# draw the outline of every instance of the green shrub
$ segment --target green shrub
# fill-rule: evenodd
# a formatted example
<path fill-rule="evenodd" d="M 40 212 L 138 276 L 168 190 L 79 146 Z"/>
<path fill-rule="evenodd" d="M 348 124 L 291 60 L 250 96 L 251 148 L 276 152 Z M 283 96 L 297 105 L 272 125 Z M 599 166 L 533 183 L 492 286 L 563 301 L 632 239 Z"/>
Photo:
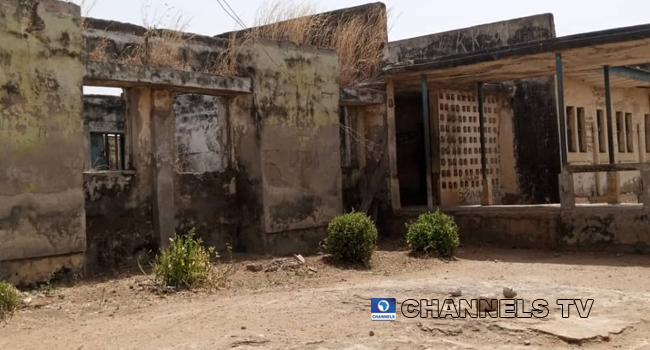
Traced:
<path fill-rule="evenodd" d="M 163 287 L 191 287 L 208 281 L 210 277 L 212 268 L 210 260 L 210 257 L 214 250 L 213 248 L 205 248 L 201 239 L 195 237 L 195 229 L 191 229 L 186 235 L 180 235 L 171 240 L 170 246 L 159 253 L 156 257 L 154 265 L 154 270 L 156 277 L 156 281 Z"/>
<path fill-rule="evenodd" d="M 353 212 L 335 217 L 328 225 L 328 236 L 323 244 L 325 248 L 336 260 L 345 261 L 353 263 L 369 263 L 376 246 L 378 232 L 374 224 L 368 216 L 362 213 Z"/>
<path fill-rule="evenodd" d="M 433 251 L 437 252 L 440 256 L 447 258 L 453 256 L 455 249 L 459 246 L 458 227 L 453 218 L 437 210 L 434 214 L 430 212 L 420 215 L 416 221 L 408 225 L 407 242 L 411 250 L 428 252 Z"/>
<path fill-rule="evenodd" d="M 12 314 L 16 310 L 20 303 L 20 294 L 16 288 L 12 284 L 5 282 L 0 282 L 0 320 Z"/>

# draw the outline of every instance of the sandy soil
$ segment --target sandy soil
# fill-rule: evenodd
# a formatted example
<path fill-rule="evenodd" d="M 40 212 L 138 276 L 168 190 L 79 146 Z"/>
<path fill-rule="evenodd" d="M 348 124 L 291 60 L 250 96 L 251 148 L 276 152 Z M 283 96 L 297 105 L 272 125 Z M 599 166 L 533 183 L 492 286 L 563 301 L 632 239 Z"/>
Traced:
<path fill-rule="evenodd" d="M 139 271 L 78 281 L 72 285 L 30 292 L 31 303 L 23 308 L 7 323 L 0 326 L 0 349 L 287 349 L 546 349 L 551 348 L 650 349 L 650 327 L 646 316 L 650 310 L 650 256 L 617 255 L 606 253 L 556 253 L 545 251 L 509 250 L 481 247 L 461 247 L 456 261 L 446 262 L 433 258 L 414 257 L 402 249 L 390 246 L 375 253 L 371 269 L 352 269 L 332 264 L 326 256 L 306 257 L 306 264 L 298 268 L 268 272 L 249 272 L 246 267 L 251 262 L 271 266 L 275 259 L 238 256 L 235 260 L 235 272 L 224 290 L 160 293 L 152 289 L 150 278 Z M 464 297 L 473 298 L 485 293 L 500 294 L 503 286 L 512 286 L 524 300 L 570 298 L 593 298 L 595 302 L 589 319 L 580 319 L 574 311 L 569 319 L 563 319 L 558 305 L 550 305 L 550 316 L 544 319 L 407 319 L 399 314 L 395 322 L 373 322 L 370 318 L 370 299 L 374 297 L 396 297 L 399 303 L 407 299 L 447 298 L 449 290 L 461 288 Z"/>

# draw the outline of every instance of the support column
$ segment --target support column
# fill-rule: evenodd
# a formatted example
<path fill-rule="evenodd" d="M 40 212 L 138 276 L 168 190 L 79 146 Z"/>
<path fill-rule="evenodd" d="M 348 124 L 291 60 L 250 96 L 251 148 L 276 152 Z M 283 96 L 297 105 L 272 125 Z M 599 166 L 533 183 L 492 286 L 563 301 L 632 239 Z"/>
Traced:
<path fill-rule="evenodd" d="M 485 118 L 484 114 L 485 110 L 484 103 L 484 83 L 478 83 L 478 101 L 480 132 L 480 141 L 481 163 L 482 187 L 481 200 L 481 204 L 486 206 L 493 205 L 492 185 L 490 181 L 487 177 L 487 165 L 485 131 Z"/>
<path fill-rule="evenodd" d="M 575 198 L 573 174 L 567 171 L 568 159 L 567 134 L 566 127 L 566 114 L 564 96 L 563 67 L 562 55 L 559 52 L 556 56 L 556 94 L 558 121 L 559 129 L 560 147 L 561 167 L 562 171 L 559 175 L 560 204 L 562 209 L 573 209 L 575 206 Z"/>
<path fill-rule="evenodd" d="M 401 209 L 400 189 L 399 185 L 397 161 L 396 140 L 395 108 L 394 84 L 392 79 L 388 79 L 387 84 L 387 96 L 386 100 L 387 106 L 387 119 L 386 123 L 387 135 L 387 141 L 390 175 L 390 191 L 393 211 Z"/>
<path fill-rule="evenodd" d="M 422 75 L 422 110 L 424 130 L 424 139 L 426 172 L 427 194 L 427 205 L 429 209 L 433 208 L 433 200 L 432 181 L 431 148 L 430 125 L 429 101 L 427 79 L 425 75 Z"/>
<path fill-rule="evenodd" d="M 152 114 L 153 178 L 153 206 L 154 228 L 160 248 L 169 247 L 169 239 L 175 237 L 174 179 L 175 173 L 174 167 L 175 157 L 174 141 L 175 131 L 175 121 L 173 107 L 173 94 L 167 90 L 153 90 L 152 95 Z"/>
<path fill-rule="evenodd" d="M 606 103 L 607 133 L 609 157 L 609 164 L 613 166 L 616 162 L 615 158 L 614 139 L 613 132 L 614 126 L 612 112 L 611 90 L 610 79 L 610 66 L 604 66 L 604 80 Z M 607 202 L 610 204 L 616 204 L 620 203 L 620 174 L 617 172 L 607 172 Z"/>
<path fill-rule="evenodd" d="M 640 199 L 639 197 L 639 202 L 643 203 L 645 211 L 650 210 L 650 170 L 641 170 L 642 190 L 642 194 Z"/>

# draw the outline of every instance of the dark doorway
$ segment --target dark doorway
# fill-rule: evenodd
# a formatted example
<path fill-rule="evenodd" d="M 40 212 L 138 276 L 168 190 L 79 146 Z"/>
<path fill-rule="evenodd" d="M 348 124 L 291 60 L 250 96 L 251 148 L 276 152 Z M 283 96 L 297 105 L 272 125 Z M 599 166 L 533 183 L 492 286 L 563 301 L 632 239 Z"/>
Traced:
<path fill-rule="evenodd" d="M 406 207 L 411 206 L 427 206 L 427 189 L 424 132 L 424 128 L 422 110 L 422 102 L 420 93 L 419 94 L 406 95 L 396 96 L 395 100 L 396 118 L 396 132 L 398 176 L 400 187 L 400 198 L 402 206 Z"/>

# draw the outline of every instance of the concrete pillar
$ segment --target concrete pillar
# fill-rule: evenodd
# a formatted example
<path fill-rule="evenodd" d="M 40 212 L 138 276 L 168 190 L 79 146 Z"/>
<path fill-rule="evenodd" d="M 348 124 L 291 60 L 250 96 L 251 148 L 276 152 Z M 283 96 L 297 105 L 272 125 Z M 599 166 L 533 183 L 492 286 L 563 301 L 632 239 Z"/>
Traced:
<path fill-rule="evenodd" d="M 390 173 L 390 190 L 392 206 L 393 210 L 397 210 L 401 209 L 400 189 L 399 185 L 397 161 L 396 140 L 395 104 L 394 89 L 393 81 L 390 78 L 387 82 L 387 121 L 386 126 L 387 132 L 389 165 Z"/>
<path fill-rule="evenodd" d="M 607 198 L 609 204 L 618 204 L 621 202 L 621 198 L 620 191 L 621 193 L 620 184 L 620 172 L 607 172 Z"/>
<path fill-rule="evenodd" d="M 152 116 L 153 178 L 153 210 L 154 228 L 160 249 L 169 246 L 169 239 L 175 237 L 174 179 L 175 173 L 174 165 L 175 159 L 174 139 L 175 133 L 175 121 L 173 107 L 173 94 L 167 90 L 152 90 Z"/>
<path fill-rule="evenodd" d="M 575 208 L 575 196 L 574 187 L 573 174 L 565 171 L 563 171 L 559 176 L 560 200 L 561 204 L 561 208 L 565 210 L 569 210 Z"/>
<path fill-rule="evenodd" d="M 491 183 L 489 179 L 485 177 L 482 180 L 481 205 L 486 206 L 490 206 L 494 204 L 493 195 L 493 188 Z"/>
<path fill-rule="evenodd" d="M 641 198 L 639 198 L 639 202 L 644 204 L 644 209 L 649 210 L 650 210 L 650 170 L 642 170 L 641 172 L 642 184 L 642 191 Z"/>

